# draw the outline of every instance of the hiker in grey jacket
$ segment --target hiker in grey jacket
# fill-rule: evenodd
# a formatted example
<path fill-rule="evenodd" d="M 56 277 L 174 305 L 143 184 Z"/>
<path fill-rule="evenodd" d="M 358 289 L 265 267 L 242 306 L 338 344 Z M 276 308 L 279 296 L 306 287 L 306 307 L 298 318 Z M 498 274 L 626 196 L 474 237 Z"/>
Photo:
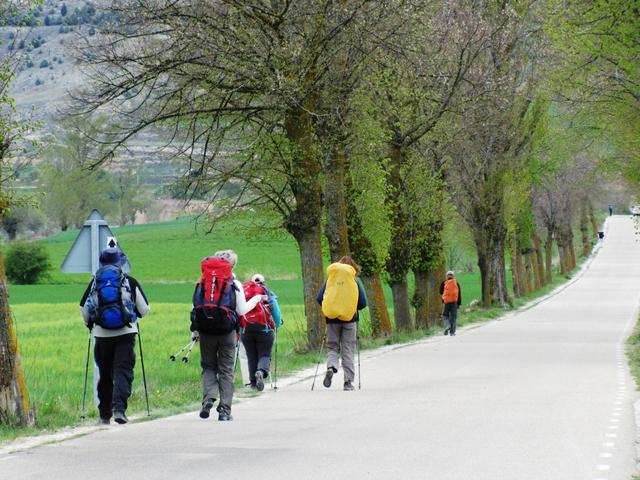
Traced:
<path fill-rule="evenodd" d="M 231 408 L 234 390 L 234 370 L 235 350 L 239 340 L 238 335 L 238 324 L 236 319 L 236 324 L 227 332 L 218 334 L 202 332 L 192 327 L 192 340 L 199 340 L 201 356 L 203 401 L 199 416 L 204 419 L 209 418 L 211 410 L 217 398 L 221 399 L 217 408 L 219 421 L 232 421 Z M 247 301 L 244 294 L 242 283 L 236 279 L 233 273 L 231 290 L 233 309 L 237 317 L 244 315 L 253 309 L 259 301 L 267 301 L 268 297 L 264 295 L 258 295 Z M 231 269 L 236 265 L 238 257 L 236 253 L 230 250 L 223 250 L 215 253 L 212 258 L 222 259 L 229 263 Z M 202 284 L 199 282 L 194 293 L 194 317 L 198 299 L 202 294 Z"/>
<path fill-rule="evenodd" d="M 137 319 L 146 315 L 150 309 L 148 301 L 139 283 L 132 277 L 125 274 L 121 292 L 121 298 L 124 305 L 131 305 L 136 318 L 129 324 L 117 329 L 108 329 L 94 323 L 96 319 L 96 309 L 100 305 L 93 305 L 94 300 L 92 295 L 96 279 L 92 279 L 86 289 L 80 302 L 80 309 L 85 324 L 91 331 L 94 338 L 94 358 L 99 370 L 99 379 L 97 389 L 99 403 L 98 407 L 101 424 L 109 424 L 112 416 L 117 423 L 124 424 L 128 421 L 125 413 L 131 393 L 134 374 L 135 358 L 135 339 L 138 332 Z M 109 266 L 122 267 L 126 259 L 120 251 L 114 248 L 107 248 L 100 255 L 99 259 L 101 267 Z"/>

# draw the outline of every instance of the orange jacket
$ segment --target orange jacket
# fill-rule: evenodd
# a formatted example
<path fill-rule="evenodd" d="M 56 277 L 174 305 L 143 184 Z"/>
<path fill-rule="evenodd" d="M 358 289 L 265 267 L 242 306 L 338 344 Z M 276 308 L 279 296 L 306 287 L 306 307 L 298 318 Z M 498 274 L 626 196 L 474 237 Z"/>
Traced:
<path fill-rule="evenodd" d="M 451 278 L 443 282 L 441 286 L 442 299 L 444 303 L 456 303 L 460 306 L 461 300 L 461 291 L 459 284 L 455 278 Z"/>

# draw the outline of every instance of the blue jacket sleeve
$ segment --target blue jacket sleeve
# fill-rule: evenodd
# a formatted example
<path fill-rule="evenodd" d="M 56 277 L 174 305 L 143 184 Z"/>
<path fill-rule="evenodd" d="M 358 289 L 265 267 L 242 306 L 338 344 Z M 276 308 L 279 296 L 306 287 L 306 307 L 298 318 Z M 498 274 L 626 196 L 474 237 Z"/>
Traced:
<path fill-rule="evenodd" d="M 281 311 L 277 300 L 277 296 L 273 292 L 269 291 L 269 305 L 272 317 L 275 323 L 277 329 L 280 327 L 282 323 Z"/>
<path fill-rule="evenodd" d="M 326 280 L 318 292 L 317 297 L 316 295 L 316 300 L 319 305 L 322 305 L 322 302 L 326 287 Z"/>
<path fill-rule="evenodd" d="M 363 287 L 359 281 L 357 281 L 359 296 L 358 294 L 358 299 L 357 310 L 361 310 L 367 307 L 367 300 L 365 292 Z"/>

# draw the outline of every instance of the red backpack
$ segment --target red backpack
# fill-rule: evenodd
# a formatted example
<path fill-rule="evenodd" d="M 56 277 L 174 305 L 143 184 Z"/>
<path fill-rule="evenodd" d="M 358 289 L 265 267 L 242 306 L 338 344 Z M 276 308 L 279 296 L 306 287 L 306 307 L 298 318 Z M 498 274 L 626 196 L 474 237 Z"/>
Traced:
<path fill-rule="evenodd" d="M 206 257 L 201 263 L 202 276 L 196 287 L 193 300 L 194 310 L 192 317 L 192 330 L 198 330 L 206 333 L 219 334 L 230 333 L 237 325 L 237 316 L 235 312 L 236 304 L 235 288 L 232 273 L 232 265 L 224 259 L 216 257 Z"/>
<path fill-rule="evenodd" d="M 244 317 L 244 325 L 266 326 L 273 329 L 275 328 L 275 322 L 274 322 L 268 305 L 261 301 L 249 312 Z M 263 286 L 251 281 L 250 281 L 243 284 L 244 293 L 247 301 L 257 295 L 266 295 L 267 293 Z"/>

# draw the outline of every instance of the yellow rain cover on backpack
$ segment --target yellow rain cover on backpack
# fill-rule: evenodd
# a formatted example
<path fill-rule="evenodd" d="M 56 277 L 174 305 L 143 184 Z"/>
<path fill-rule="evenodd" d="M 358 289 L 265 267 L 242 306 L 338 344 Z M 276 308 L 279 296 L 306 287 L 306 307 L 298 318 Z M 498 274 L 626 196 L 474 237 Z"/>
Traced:
<path fill-rule="evenodd" d="M 340 263 L 333 263 L 327 269 L 327 273 L 328 277 L 322 303 L 322 313 L 329 319 L 337 319 L 345 321 L 350 321 L 356 315 L 359 290 L 355 279 L 356 271 L 352 266 Z"/>

